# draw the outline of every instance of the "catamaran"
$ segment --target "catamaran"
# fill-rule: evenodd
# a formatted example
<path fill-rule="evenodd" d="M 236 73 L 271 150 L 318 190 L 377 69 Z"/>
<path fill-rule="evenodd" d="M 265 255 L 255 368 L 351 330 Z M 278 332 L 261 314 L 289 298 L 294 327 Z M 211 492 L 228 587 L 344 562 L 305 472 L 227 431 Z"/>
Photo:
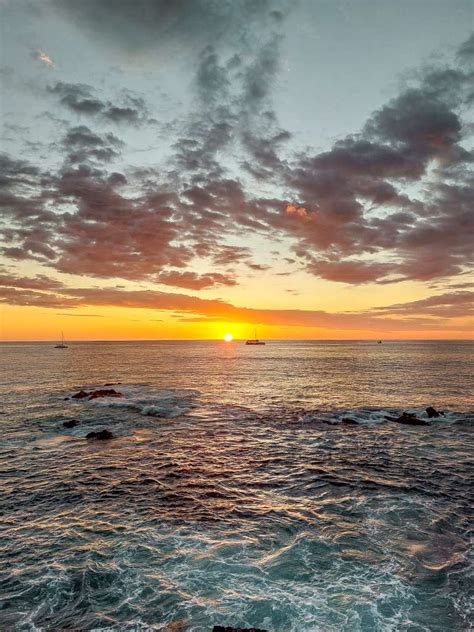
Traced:
<path fill-rule="evenodd" d="M 255 328 L 254 339 L 251 339 L 247 340 L 245 344 L 248 345 L 263 345 L 267 344 L 265 342 L 258 339 L 257 338 L 256 334 L 256 330 Z"/>
<path fill-rule="evenodd" d="M 61 343 L 59 343 L 53 348 L 63 349 L 68 348 L 68 344 L 67 346 L 64 342 L 64 336 L 62 331 L 61 334 Z"/>

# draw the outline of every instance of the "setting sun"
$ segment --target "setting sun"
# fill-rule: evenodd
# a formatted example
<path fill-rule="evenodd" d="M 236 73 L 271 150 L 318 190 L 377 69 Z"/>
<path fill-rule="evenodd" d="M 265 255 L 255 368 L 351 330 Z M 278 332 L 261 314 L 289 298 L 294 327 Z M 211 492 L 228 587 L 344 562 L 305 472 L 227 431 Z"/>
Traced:
<path fill-rule="evenodd" d="M 233 338 L 232 334 L 228 333 L 227 332 L 224 336 L 224 341 L 226 342 L 230 342 L 234 339 Z"/>

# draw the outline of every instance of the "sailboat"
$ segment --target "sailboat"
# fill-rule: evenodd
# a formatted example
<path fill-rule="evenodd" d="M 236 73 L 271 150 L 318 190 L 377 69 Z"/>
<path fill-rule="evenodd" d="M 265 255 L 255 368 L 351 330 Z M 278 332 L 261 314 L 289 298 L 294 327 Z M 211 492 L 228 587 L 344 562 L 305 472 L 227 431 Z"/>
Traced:
<path fill-rule="evenodd" d="M 69 348 L 67 347 L 69 346 L 64 343 L 64 336 L 62 331 L 61 334 L 61 343 L 57 344 L 54 348 L 61 349 Z"/>
<path fill-rule="evenodd" d="M 251 339 L 247 340 L 245 344 L 254 346 L 255 345 L 263 345 L 267 344 L 263 341 L 260 341 L 256 336 L 256 328 L 254 336 L 255 335 L 254 339 Z"/>

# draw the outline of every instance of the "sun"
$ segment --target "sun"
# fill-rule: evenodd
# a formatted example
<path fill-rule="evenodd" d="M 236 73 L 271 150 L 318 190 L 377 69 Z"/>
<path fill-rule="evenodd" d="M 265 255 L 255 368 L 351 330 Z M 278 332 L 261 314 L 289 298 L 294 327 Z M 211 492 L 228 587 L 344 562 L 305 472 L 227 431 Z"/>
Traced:
<path fill-rule="evenodd" d="M 230 342 L 234 339 L 233 338 L 232 334 L 228 333 L 227 332 L 224 336 L 224 341 L 226 342 Z"/>

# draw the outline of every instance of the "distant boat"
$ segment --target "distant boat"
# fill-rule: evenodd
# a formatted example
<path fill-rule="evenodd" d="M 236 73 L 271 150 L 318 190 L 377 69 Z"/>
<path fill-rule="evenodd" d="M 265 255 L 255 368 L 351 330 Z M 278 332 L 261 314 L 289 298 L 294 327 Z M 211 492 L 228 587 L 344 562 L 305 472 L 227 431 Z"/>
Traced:
<path fill-rule="evenodd" d="M 255 335 L 254 339 L 251 339 L 247 340 L 245 344 L 254 346 L 257 345 L 263 345 L 267 344 L 263 341 L 260 341 L 256 336 L 256 328 L 255 330 Z"/>
<path fill-rule="evenodd" d="M 61 349 L 69 348 L 67 347 L 69 346 L 64 343 L 64 336 L 62 331 L 61 334 L 61 343 L 57 344 L 54 348 Z"/>

